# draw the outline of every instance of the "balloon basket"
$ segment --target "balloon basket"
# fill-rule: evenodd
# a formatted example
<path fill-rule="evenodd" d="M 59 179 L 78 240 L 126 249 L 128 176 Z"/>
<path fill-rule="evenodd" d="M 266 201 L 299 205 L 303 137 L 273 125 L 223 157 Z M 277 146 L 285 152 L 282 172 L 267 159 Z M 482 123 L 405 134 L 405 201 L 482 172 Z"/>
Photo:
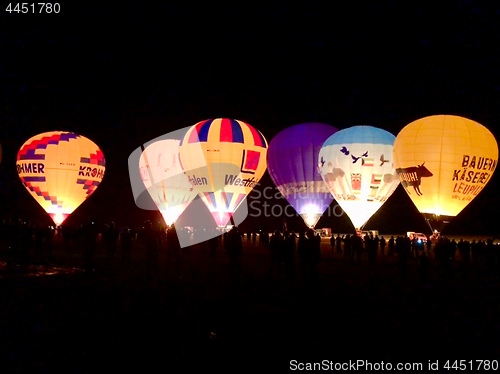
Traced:
<path fill-rule="evenodd" d="M 423 215 L 433 235 L 434 234 L 441 234 L 446 227 L 447 225 L 450 221 L 452 217 L 432 214 L 426 214 L 424 213 Z"/>

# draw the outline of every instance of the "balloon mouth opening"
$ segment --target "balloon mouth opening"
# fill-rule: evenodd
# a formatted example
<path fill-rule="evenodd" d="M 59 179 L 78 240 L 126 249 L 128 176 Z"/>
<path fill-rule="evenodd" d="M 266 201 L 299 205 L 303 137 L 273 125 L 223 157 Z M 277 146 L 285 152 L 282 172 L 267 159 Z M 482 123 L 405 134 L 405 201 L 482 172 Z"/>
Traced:
<path fill-rule="evenodd" d="M 174 224 L 183 212 L 187 207 L 187 205 L 174 205 L 176 206 L 172 206 L 165 209 L 160 209 L 160 212 L 164 220 L 165 224 L 169 227 Z"/>
<path fill-rule="evenodd" d="M 60 226 L 66 219 L 69 215 L 70 214 L 65 213 L 57 212 L 55 213 L 49 213 L 50 216 L 56 226 Z"/>
<path fill-rule="evenodd" d="M 218 227 L 223 228 L 224 228 L 231 219 L 232 215 L 230 212 L 212 212 L 212 215 Z"/>
<path fill-rule="evenodd" d="M 320 213 L 303 213 L 299 215 L 303 218 L 303 219 L 306 224 L 309 228 L 314 228 L 317 223 L 321 217 L 323 215 Z"/>
<path fill-rule="evenodd" d="M 300 215 L 306 224 L 309 228 L 314 228 L 314 227 L 317 223 L 323 214 L 318 206 L 318 205 L 310 203 L 302 207 L 300 214 Z"/>

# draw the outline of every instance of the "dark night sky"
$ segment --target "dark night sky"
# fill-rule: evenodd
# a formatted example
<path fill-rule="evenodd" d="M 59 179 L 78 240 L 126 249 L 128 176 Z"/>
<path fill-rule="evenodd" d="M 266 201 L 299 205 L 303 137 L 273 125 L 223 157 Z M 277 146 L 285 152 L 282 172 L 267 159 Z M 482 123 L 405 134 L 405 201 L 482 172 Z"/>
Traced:
<path fill-rule="evenodd" d="M 457 114 L 486 125 L 500 140 L 500 117 L 499 30 L 500 4 L 496 1 L 424 1 L 412 3 L 398 1 L 333 3 L 329 1 L 272 2 L 263 7 L 218 1 L 169 5 L 158 2 L 123 3 L 124 2 L 61 4 L 60 14 L 9 14 L 2 9 L 0 21 L 0 142 L 4 150 L 0 168 L 0 200 L 4 217 L 16 214 L 32 219 L 45 218 L 44 212 L 24 189 L 15 172 L 15 157 L 20 146 L 30 137 L 44 131 L 70 130 L 90 138 L 102 148 L 107 162 L 106 176 L 94 195 L 77 209 L 71 219 L 75 222 L 93 217 L 123 224 L 138 223 L 156 213 L 142 211 L 135 207 L 128 178 L 127 159 L 133 150 L 152 138 L 208 118 L 227 117 L 241 119 L 260 129 L 269 141 L 280 130 L 290 125 L 311 121 L 328 123 L 340 129 L 356 125 L 370 125 L 386 129 L 396 135 L 407 124 L 419 118 L 434 114 Z M 497 193 L 499 182 L 498 171 L 483 191 L 447 228 L 452 231 L 499 233 L 494 217 L 500 205 Z M 397 191 L 366 226 L 384 232 L 426 229 L 425 222 L 401 188 Z M 349 228 L 344 219 L 322 219 L 319 225 Z M 272 184 L 267 174 L 262 184 Z"/>

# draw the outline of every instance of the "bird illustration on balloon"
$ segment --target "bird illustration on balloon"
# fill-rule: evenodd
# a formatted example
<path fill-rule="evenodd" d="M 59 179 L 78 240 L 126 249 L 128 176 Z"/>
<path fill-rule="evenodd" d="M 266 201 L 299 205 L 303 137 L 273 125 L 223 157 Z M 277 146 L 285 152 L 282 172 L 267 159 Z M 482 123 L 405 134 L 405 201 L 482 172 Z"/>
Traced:
<path fill-rule="evenodd" d="M 319 157 L 323 163 L 318 165 L 322 177 L 337 202 L 348 216 L 356 229 L 361 229 L 368 220 L 392 194 L 399 184 L 399 180 L 392 165 L 388 162 L 376 163 L 373 155 L 381 155 L 380 159 L 386 160 L 382 155 L 391 154 L 395 136 L 385 130 L 370 126 L 353 126 L 332 134 L 324 143 L 320 150 Z"/>

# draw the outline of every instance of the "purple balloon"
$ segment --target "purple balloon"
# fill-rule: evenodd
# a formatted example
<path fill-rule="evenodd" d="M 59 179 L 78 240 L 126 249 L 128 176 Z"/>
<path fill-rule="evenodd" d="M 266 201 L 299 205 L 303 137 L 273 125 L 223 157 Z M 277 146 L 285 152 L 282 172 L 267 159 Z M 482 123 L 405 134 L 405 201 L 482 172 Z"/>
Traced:
<path fill-rule="evenodd" d="M 303 123 L 286 128 L 276 135 L 269 144 L 267 155 L 267 169 L 275 185 L 289 203 L 304 220 L 308 226 L 313 227 L 331 203 L 333 199 L 318 170 L 318 154 L 324 142 L 338 130 L 333 126 L 321 123 Z"/>

